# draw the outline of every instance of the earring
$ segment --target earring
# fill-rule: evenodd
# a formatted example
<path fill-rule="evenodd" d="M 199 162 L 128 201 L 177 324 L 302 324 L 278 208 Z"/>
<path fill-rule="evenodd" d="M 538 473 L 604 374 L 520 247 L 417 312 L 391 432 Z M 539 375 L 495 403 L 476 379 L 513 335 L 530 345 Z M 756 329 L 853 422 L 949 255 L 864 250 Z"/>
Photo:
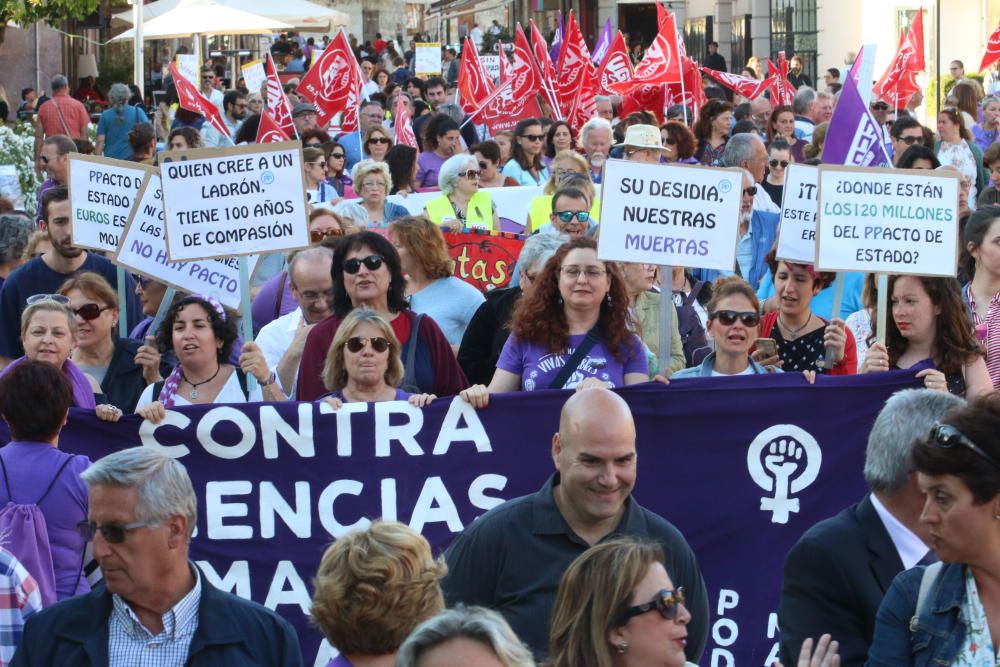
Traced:
<path fill-rule="evenodd" d="M 628 644 L 626 642 L 622 641 L 616 645 L 616 649 L 618 654 L 624 654 L 628 648 Z"/>
<path fill-rule="evenodd" d="M 612 306 L 613 302 L 612 297 L 609 291 L 606 295 L 606 300 L 608 307 Z"/>

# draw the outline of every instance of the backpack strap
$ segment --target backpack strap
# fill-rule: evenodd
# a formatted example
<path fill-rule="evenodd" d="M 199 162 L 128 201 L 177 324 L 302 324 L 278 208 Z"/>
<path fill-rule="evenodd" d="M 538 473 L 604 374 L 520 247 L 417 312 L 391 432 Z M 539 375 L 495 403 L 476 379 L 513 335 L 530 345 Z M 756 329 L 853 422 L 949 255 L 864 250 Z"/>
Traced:
<path fill-rule="evenodd" d="M 585 338 L 566 362 L 561 370 L 549 385 L 548 389 L 561 389 L 572 374 L 579 366 L 583 359 L 600 339 L 602 334 L 600 324 L 598 323 L 588 331 Z"/>
<path fill-rule="evenodd" d="M 910 633 L 915 632 L 919 618 L 923 612 L 926 605 L 929 604 L 928 599 L 932 586 L 936 581 L 943 567 L 944 563 L 939 561 L 925 567 L 921 580 L 915 610 L 910 622 Z"/>
<path fill-rule="evenodd" d="M 12 493 L 10 489 L 6 468 L 1 455 L 0 458 L 0 470 L 2 470 L 4 484 L 7 495 L 10 500 L 13 501 Z"/>
<path fill-rule="evenodd" d="M 70 461 L 74 459 L 76 455 L 67 455 L 58 469 L 56 473 L 39 499 L 34 503 L 36 506 L 41 504 L 50 492 L 66 467 Z M 8 476 L 5 464 L 2 457 L 0 457 L 0 471 L 2 471 L 3 479 L 5 488 L 8 498 L 11 502 L 15 502 L 9 484 Z"/>
<path fill-rule="evenodd" d="M 685 300 L 685 305 L 689 305 L 693 304 L 699 295 L 701 291 L 705 284 L 706 284 L 704 280 L 698 280 L 692 287 L 689 295 Z"/>

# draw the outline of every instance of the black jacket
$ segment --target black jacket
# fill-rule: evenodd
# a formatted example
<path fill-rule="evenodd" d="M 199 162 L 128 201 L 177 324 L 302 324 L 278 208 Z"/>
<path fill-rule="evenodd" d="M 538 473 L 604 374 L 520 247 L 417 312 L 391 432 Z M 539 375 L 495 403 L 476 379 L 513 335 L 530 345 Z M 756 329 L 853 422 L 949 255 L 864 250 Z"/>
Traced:
<path fill-rule="evenodd" d="M 492 379 L 500 353 L 510 333 L 509 324 L 517 301 L 522 293 L 520 287 L 510 287 L 495 290 L 487 294 L 485 302 L 478 308 L 466 329 L 457 356 L 458 362 L 470 384 L 489 384 Z"/>
<path fill-rule="evenodd" d="M 100 383 L 107 402 L 122 409 L 125 414 L 130 414 L 134 412 L 138 401 L 147 384 L 142 374 L 142 368 L 134 363 L 134 358 L 139 348 L 143 345 L 143 341 L 124 338 L 116 338 L 114 345 L 114 350 L 112 358 L 104 378 Z M 171 364 L 161 361 L 160 373 L 162 377 L 166 377 L 171 371 Z"/>

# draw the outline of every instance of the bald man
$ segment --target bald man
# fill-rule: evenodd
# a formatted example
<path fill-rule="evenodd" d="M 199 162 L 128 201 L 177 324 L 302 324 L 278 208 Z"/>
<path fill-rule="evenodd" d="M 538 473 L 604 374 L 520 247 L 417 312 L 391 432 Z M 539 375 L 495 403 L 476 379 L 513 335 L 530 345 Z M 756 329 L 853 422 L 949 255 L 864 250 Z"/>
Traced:
<path fill-rule="evenodd" d="M 483 605 L 498 610 L 540 660 L 548 650 L 549 623 L 558 583 L 569 564 L 590 546 L 617 536 L 628 535 L 660 543 L 666 555 L 665 567 L 676 586 L 683 587 L 692 618 L 688 626 L 686 654 L 689 662 L 698 662 L 705 645 L 710 617 L 705 587 L 695 556 L 681 533 L 666 520 L 641 506 L 630 496 L 637 477 L 636 430 L 628 404 L 618 395 L 602 387 L 578 391 L 563 405 L 558 432 L 552 438 L 551 452 L 556 472 L 537 493 L 510 500 L 480 517 L 460 534 L 444 554 L 450 571 L 442 584 L 448 604 Z"/>

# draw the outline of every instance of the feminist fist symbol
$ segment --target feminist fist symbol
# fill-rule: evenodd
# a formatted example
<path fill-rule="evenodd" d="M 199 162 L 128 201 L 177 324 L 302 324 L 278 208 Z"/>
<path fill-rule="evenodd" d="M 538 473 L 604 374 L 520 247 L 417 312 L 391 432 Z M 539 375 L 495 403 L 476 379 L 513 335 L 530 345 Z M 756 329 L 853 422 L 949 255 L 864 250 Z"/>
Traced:
<path fill-rule="evenodd" d="M 760 510 L 773 511 L 773 523 L 787 523 L 791 512 L 799 512 L 799 500 L 789 498 L 789 480 L 792 474 L 799 468 L 804 449 L 796 440 L 782 438 L 771 442 L 764 458 L 764 466 L 773 475 L 775 482 L 775 496 L 771 498 L 761 498 Z"/>

